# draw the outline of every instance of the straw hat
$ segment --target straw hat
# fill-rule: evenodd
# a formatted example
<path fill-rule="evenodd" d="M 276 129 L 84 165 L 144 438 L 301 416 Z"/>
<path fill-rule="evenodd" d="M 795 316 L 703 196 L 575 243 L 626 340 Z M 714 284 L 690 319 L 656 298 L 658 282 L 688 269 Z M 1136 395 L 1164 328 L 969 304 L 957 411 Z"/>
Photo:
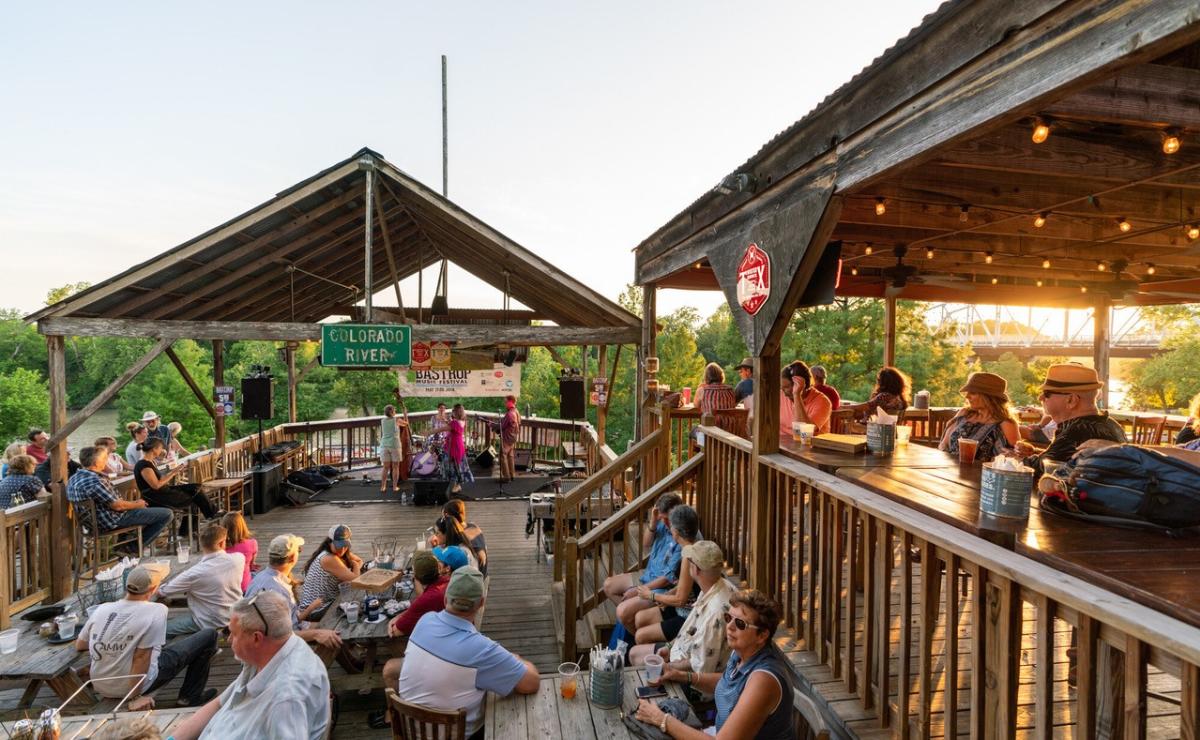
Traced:
<path fill-rule="evenodd" d="M 744 368 L 749 370 L 753 370 L 753 363 L 752 358 L 748 357 L 743 359 L 743 360 L 740 364 L 736 365 L 734 369 L 736 370 Z"/>
<path fill-rule="evenodd" d="M 1070 393 L 1077 393 L 1100 389 L 1102 384 L 1095 369 L 1076 363 L 1063 363 L 1050 366 L 1045 380 L 1041 387 L 1043 391 Z"/>
<path fill-rule="evenodd" d="M 145 422 L 158 419 L 160 418 L 158 414 L 153 411 L 149 410 L 144 412 L 143 416 L 141 420 Z"/>
<path fill-rule="evenodd" d="M 975 372 L 970 375 L 966 383 L 960 388 L 960 392 L 973 392 L 988 396 L 1006 397 L 1007 381 L 1001 376 L 987 372 Z"/>

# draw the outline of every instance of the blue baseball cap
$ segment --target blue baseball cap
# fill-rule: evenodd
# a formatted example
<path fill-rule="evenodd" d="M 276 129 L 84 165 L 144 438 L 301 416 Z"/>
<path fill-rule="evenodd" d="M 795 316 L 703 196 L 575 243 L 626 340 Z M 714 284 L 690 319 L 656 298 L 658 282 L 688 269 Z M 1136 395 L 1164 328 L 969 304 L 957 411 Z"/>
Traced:
<path fill-rule="evenodd" d="M 350 544 L 352 534 L 349 526 L 344 524 L 337 524 L 329 529 L 328 536 L 331 541 L 331 546 L 336 549 L 347 548 Z"/>
<path fill-rule="evenodd" d="M 453 571 L 461 567 L 468 565 L 469 561 L 466 553 L 461 547 L 455 546 L 445 546 L 443 547 L 434 547 L 432 550 L 433 554 L 438 560 L 446 565 Z"/>

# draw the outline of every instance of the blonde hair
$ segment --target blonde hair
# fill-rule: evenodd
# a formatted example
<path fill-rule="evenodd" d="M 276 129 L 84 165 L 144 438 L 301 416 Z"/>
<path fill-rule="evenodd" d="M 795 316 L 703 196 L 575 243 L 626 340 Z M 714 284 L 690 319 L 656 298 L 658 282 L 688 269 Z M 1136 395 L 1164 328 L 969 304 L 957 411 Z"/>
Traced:
<path fill-rule="evenodd" d="M 984 406 L 984 410 L 989 419 L 996 423 L 1002 423 L 1007 421 L 1017 424 L 1016 419 L 1009 405 L 1007 395 L 1003 396 L 996 396 L 988 394 L 978 393 L 977 395 L 982 399 Z"/>
<path fill-rule="evenodd" d="M 178 435 L 182 430 L 182 425 L 178 422 L 172 422 L 168 425 L 168 429 L 172 435 Z"/>
<path fill-rule="evenodd" d="M 131 421 L 125 425 L 126 431 L 132 436 L 136 435 L 139 430 L 145 429 L 144 424 L 138 421 Z"/>
<path fill-rule="evenodd" d="M 5 448 L 3 456 L 5 461 L 11 464 L 15 457 L 26 454 L 26 445 L 20 441 L 12 443 Z"/>
<path fill-rule="evenodd" d="M 37 465 L 35 458 L 26 454 L 20 454 L 13 457 L 9 462 L 10 474 L 17 474 L 30 475 L 34 473 Z"/>
<path fill-rule="evenodd" d="M 241 512 L 234 511 L 226 513 L 222 519 L 221 524 L 227 530 L 227 539 L 226 544 L 227 548 L 252 538 L 253 534 L 249 529 Z"/>
<path fill-rule="evenodd" d="M 1193 398 L 1189 406 L 1189 415 L 1193 420 L 1192 426 L 1195 431 L 1200 433 L 1200 393 L 1197 393 Z"/>

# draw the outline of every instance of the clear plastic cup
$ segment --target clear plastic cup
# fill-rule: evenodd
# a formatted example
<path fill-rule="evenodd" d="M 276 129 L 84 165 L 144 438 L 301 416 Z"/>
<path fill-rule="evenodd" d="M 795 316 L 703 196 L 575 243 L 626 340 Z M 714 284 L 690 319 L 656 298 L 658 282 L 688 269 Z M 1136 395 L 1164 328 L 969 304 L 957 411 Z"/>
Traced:
<path fill-rule="evenodd" d="M 190 546 L 186 544 L 181 544 L 177 546 L 177 560 L 179 564 L 185 564 L 189 562 L 190 558 Z"/>
<path fill-rule="evenodd" d="M 646 670 L 645 674 L 647 683 L 656 683 L 661 679 L 663 666 L 663 658 L 656 654 L 646 655 L 644 662 Z"/>
<path fill-rule="evenodd" d="M 977 440 L 965 438 L 958 439 L 959 457 L 959 461 L 963 464 L 973 464 L 975 460 L 978 444 Z"/>
<path fill-rule="evenodd" d="M 54 621 L 58 628 L 58 635 L 60 639 L 66 639 L 74 637 L 77 623 L 77 617 L 72 613 L 68 612 L 54 618 Z"/>
<path fill-rule="evenodd" d="M 799 440 L 802 445 L 811 445 L 816 428 L 814 424 L 800 422 L 802 423 L 798 423 L 799 431 Z"/>
<path fill-rule="evenodd" d="M 896 427 L 896 442 L 897 446 L 908 446 L 912 432 L 912 427 L 904 425 Z"/>
<path fill-rule="evenodd" d="M 578 683 L 579 664 L 572 662 L 566 662 L 559 665 L 558 671 L 561 677 L 560 686 L 560 691 L 563 698 L 569 700 L 573 699 L 577 693 Z"/>
<path fill-rule="evenodd" d="M 20 629 L 10 629 L 0 632 L 0 653 L 5 654 L 10 654 L 16 651 L 20 633 Z"/>
<path fill-rule="evenodd" d="M 359 604 L 356 602 L 352 602 L 345 605 L 344 608 L 349 624 L 356 624 L 359 620 Z"/>

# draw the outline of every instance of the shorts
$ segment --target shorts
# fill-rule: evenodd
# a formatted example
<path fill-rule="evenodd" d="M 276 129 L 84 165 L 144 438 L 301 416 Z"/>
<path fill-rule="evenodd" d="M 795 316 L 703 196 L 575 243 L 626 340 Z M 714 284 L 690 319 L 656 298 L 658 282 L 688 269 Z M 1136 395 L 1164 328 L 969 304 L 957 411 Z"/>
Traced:
<path fill-rule="evenodd" d="M 400 448 L 380 447 L 379 454 L 382 463 L 386 464 L 391 463 L 398 463 L 402 461 L 402 452 Z"/>
<path fill-rule="evenodd" d="M 686 617 L 678 614 L 674 607 L 661 607 L 662 618 L 660 624 L 664 636 L 667 641 L 675 640 L 685 621 Z"/>

